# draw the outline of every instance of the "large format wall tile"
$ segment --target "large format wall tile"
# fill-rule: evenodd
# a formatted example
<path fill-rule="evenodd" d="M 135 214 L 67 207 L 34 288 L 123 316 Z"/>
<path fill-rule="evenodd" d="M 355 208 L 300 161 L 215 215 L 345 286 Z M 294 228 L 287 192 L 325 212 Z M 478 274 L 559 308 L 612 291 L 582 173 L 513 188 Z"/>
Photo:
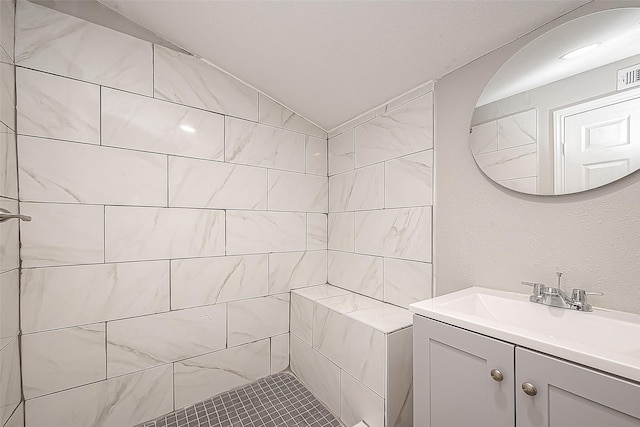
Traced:
<path fill-rule="evenodd" d="M 21 255 L 23 268 L 63 265 L 103 263 L 104 259 L 104 206 L 82 205 L 72 205 L 20 202 L 20 213 L 33 217 L 31 222 L 21 222 L 20 226 L 21 234 Z"/>
<path fill-rule="evenodd" d="M 226 344 L 226 322 L 227 310 L 224 304 L 215 305 L 182 310 L 109 322 L 107 326 L 107 373 L 109 378 L 131 372 L 203 354 L 224 348 Z"/>
<path fill-rule="evenodd" d="M 341 371 L 341 410 L 340 417 L 343 423 L 349 426 L 357 424 L 360 421 L 364 421 L 368 427 L 385 427 L 385 400 L 358 381 L 344 371 Z"/>
<path fill-rule="evenodd" d="M 169 310 L 169 261 L 164 261 L 142 262 L 29 269 L 22 269 L 21 303 L 22 330 L 26 333 L 145 315 Z"/>
<path fill-rule="evenodd" d="M 313 251 L 269 254 L 269 294 L 276 294 L 287 292 L 293 289 L 315 285 L 323 284 L 327 282 L 327 252 L 323 250 L 321 251 Z"/>
<path fill-rule="evenodd" d="M 249 120 L 258 121 L 258 93 L 235 78 L 215 68 L 196 57 L 185 55 L 163 47 L 154 46 L 155 97 L 232 116 L 244 118 Z"/>
<path fill-rule="evenodd" d="M 193 209 L 173 209 L 107 206 L 105 210 L 105 257 L 107 262 L 118 261 L 143 260 L 224 255 L 225 245 L 225 228 L 224 211 Z"/>
<path fill-rule="evenodd" d="M 505 180 L 537 176 L 537 152 L 537 144 L 533 143 L 497 151 L 480 154 L 475 157 L 476 161 L 485 174 L 494 180 Z"/>
<path fill-rule="evenodd" d="M 15 104 L 16 106 L 15 85 L 15 66 L 5 57 L 5 53 L 0 49 L 0 121 L 11 129 L 15 130 L 16 125 L 15 123 L 16 113 Z M 2 4 L 9 3 L 6 1 L 1 1 Z"/>
<path fill-rule="evenodd" d="M 16 64 L 78 79 L 148 95 L 152 94 L 152 48 L 150 43 L 107 28 L 24 0 L 17 2 L 16 25 Z"/>
<path fill-rule="evenodd" d="M 282 371 L 289 367 L 289 342 L 290 340 L 289 333 L 276 336 L 270 338 L 271 342 L 271 363 L 270 361 L 271 375 Z"/>
<path fill-rule="evenodd" d="M 18 199 L 17 153 L 16 148 L 16 134 L 9 128 L 0 122 L 0 197 L 6 197 L 14 199 Z"/>
<path fill-rule="evenodd" d="M 266 376 L 270 374 L 270 339 L 259 341 L 207 354 L 175 363 L 175 391 L 176 407 L 180 407 L 197 402 L 231 389 L 238 387 Z"/>
<path fill-rule="evenodd" d="M 498 150 L 498 134 L 497 121 L 493 121 L 472 127 L 470 135 L 470 144 L 471 150 L 474 155 L 481 154 L 487 152 L 492 152 Z"/>
<path fill-rule="evenodd" d="M 384 301 L 401 306 L 406 307 L 410 304 L 419 301 L 431 298 L 432 274 L 432 264 L 391 258 L 384 258 Z"/>
<path fill-rule="evenodd" d="M 260 166 L 297 172 L 305 172 L 305 139 L 304 135 L 248 121 L 225 117 L 225 158 L 226 162 Z"/>
<path fill-rule="evenodd" d="M 382 209 L 384 206 L 384 164 L 379 164 L 329 177 L 329 211 L 333 212 L 376 209 Z"/>
<path fill-rule="evenodd" d="M 18 67 L 16 72 L 17 98 L 17 123 L 19 134 L 98 144 L 100 143 L 100 90 L 99 86 Z"/>
<path fill-rule="evenodd" d="M 309 213 L 307 216 L 307 250 L 326 250 L 327 248 L 328 233 L 327 214 L 317 214 Z"/>
<path fill-rule="evenodd" d="M 384 396 L 386 345 L 385 334 L 345 315 L 332 310 L 324 306 L 316 305 L 313 316 L 313 348 L 317 350 L 350 374 L 370 388 L 380 396 Z"/>
<path fill-rule="evenodd" d="M 4 50 L 9 57 L 10 60 L 13 60 L 14 54 L 14 27 L 15 5 L 13 1 L 2 1 L 0 4 L 0 48 Z"/>
<path fill-rule="evenodd" d="M 227 228 L 226 232 L 227 248 L 227 254 L 242 254 L 297 251 L 303 251 L 306 247 L 306 213 L 282 212 L 232 211 L 227 211 Z"/>
<path fill-rule="evenodd" d="M 400 207 L 423 206 L 432 204 L 432 180 L 433 158 L 433 150 L 428 150 L 386 162 L 385 167 L 385 207 L 389 208 Z"/>
<path fill-rule="evenodd" d="M 166 181 L 167 177 L 167 164 L 165 156 L 153 154 L 38 138 L 20 136 L 18 140 L 18 148 L 20 163 L 19 175 L 21 200 L 28 201 L 72 203 L 166 206 L 167 201 Z"/>
<path fill-rule="evenodd" d="M 328 249 L 353 252 L 355 248 L 355 214 L 352 212 L 347 212 L 345 213 L 330 213 L 328 216 L 328 231 L 329 235 L 328 240 Z"/>
<path fill-rule="evenodd" d="M 111 146 L 213 160 L 224 160 L 224 119 L 221 115 L 164 101 L 106 88 L 102 88 L 101 105 L 101 129 L 102 145 Z"/>
<path fill-rule="evenodd" d="M 328 144 L 328 172 L 330 176 L 354 169 L 355 162 L 354 155 L 354 131 L 350 130 L 333 138 L 329 139 Z"/>
<path fill-rule="evenodd" d="M 21 401 L 21 387 L 20 366 L 19 347 L 18 338 L 16 337 L 5 346 L 0 349 L 0 378 L 3 378 L 0 382 L 0 425 L 4 425 L 15 409 Z"/>
<path fill-rule="evenodd" d="M 431 207 L 421 208 L 393 209 L 363 212 L 356 213 L 356 233 L 355 242 L 356 252 L 374 255 L 408 259 L 428 262 L 431 261 Z"/>
<path fill-rule="evenodd" d="M 290 346 L 291 368 L 293 372 L 333 413 L 340 414 L 340 369 L 328 359 L 316 351 L 310 346 L 302 341 L 294 335 L 291 335 Z"/>
<path fill-rule="evenodd" d="M 381 300 L 383 299 L 383 259 L 378 257 L 340 252 L 333 251 L 329 251 L 328 260 L 328 282 L 333 285 L 337 286 Z"/>
<path fill-rule="evenodd" d="M 413 427 L 413 328 L 411 327 L 387 335 L 387 381 L 385 393 L 386 403 L 386 425 L 392 427 Z"/>
<path fill-rule="evenodd" d="M 267 206 L 267 169 L 261 168 L 217 162 L 176 157 L 169 157 L 169 205 L 181 207 L 195 207 L 237 209 L 258 209 L 265 210 Z"/>
<path fill-rule="evenodd" d="M 355 150 L 356 154 L 356 167 L 359 167 L 428 149 L 433 147 L 433 99 L 432 94 L 428 93 L 356 128 Z"/>
<path fill-rule="evenodd" d="M 116 378 L 33 399 L 26 402 L 26 427 L 55 426 L 86 426 L 119 427 L 134 425 L 157 417 L 173 410 L 173 394 L 172 365 L 166 365 L 160 367 Z"/>
<path fill-rule="evenodd" d="M 537 113 L 536 109 L 533 109 L 502 118 L 497 121 L 498 131 L 498 150 L 529 144 L 533 144 L 537 142 Z"/>
<path fill-rule="evenodd" d="M 16 337 L 19 333 L 19 269 L 15 269 L 0 274 L 0 339 Z"/>
<path fill-rule="evenodd" d="M 106 379 L 106 366 L 105 343 L 106 335 L 104 323 L 82 326 L 40 333 L 22 335 L 22 365 L 24 394 L 26 399 L 29 399 L 54 392 Z"/>
<path fill-rule="evenodd" d="M 289 294 L 281 294 L 277 295 L 232 302 L 227 304 L 228 308 L 228 336 L 227 340 L 229 346 L 233 346 L 285 333 L 289 331 Z"/>
<path fill-rule="evenodd" d="M 25 427 L 24 420 L 24 402 L 22 402 L 17 408 L 3 427 Z M 1 3 L 6 3 L 5 1 Z"/>
<path fill-rule="evenodd" d="M 231 256 L 223 257 L 171 260 L 171 304 L 173 309 L 198 306 L 258 297 L 268 295 L 268 257 L 265 253 L 261 255 Z"/>
<path fill-rule="evenodd" d="M 326 139 L 327 135 L 325 131 L 287 108 L 260 93 L 259 102 L 259 122 L 278 127 Z"/>
<path fill-rule="evenodd" d="M 0 273 L 13 269 L 17 269 L 20 265 L 19 253 L 20 251 L 19 230 L 20 224 L 16 219 L 2 224 L 0 228 Z M 13 213 L 17 213 L 19 208 L 19 203 L 15 200 L 0 198 L 0 207 Z"/>
<path fill-rule="evenodd" d="M 269 183 L 268 206 L 269 210 L 312 212 L 326 212 L 328 200 L 328 183 L 326 177 L 273 170 L 269 170 L 268 179 Z"/>
<path fill-rule="evenodd" d="M 313 322 L 314 302 L 296 293 L 292 292 L 291 294 L 290 333 L 294 335 L 309 345 L 312 345 L 313 336 L 312 335 Z"/>
<path fill-rule="evenodd" d="M 327 140 L 308 136 L 306 138 L 306 172 L 310 174 L 320 175 L 326 177 L 328 172 L 327 165 Z"/>

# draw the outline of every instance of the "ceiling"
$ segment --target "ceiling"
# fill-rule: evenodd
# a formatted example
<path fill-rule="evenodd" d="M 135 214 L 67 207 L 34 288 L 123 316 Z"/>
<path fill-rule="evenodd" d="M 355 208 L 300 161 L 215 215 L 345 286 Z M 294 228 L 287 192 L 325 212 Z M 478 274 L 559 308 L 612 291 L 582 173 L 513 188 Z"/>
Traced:
<path fill-rule="evenodd" d="M 329 130 L 427 81 L 434 80 L 588 2 L 583 0 L 505 0 L 360 1 L 344 0 L 221 1 L 205 0 L 98 0 L 103 4 L 171 42 L 227 71 L 325 129 Z"/>

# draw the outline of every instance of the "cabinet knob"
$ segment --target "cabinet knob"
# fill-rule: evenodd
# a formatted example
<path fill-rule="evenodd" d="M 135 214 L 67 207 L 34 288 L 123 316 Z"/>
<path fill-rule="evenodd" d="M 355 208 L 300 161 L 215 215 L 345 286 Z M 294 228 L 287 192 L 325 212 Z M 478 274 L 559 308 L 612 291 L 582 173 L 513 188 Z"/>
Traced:
<path fill-rule="evenodd" d="M 535 396 L 537 395 L 537 391 L 536 387 L 532 384 L 528 382 L 524 382 L 523 384 L 522 382 L 522 389 L 524 393 L 530 396 Z"/>
<path fill-rule="evenodd" d="M 503 379 L 503 375 L 500 370 L 496 369 L 492 369 L 490 372 L 491 378 L 496 381 L 500 383 Z"/>

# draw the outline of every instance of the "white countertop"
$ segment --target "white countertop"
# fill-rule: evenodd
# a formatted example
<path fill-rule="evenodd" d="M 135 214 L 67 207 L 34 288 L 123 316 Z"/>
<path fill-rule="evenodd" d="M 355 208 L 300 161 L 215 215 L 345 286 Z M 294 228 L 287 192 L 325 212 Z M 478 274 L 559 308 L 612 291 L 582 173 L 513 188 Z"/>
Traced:
<path fill-rule="evenodd" d="M 543 305 L 530 302 L 528 295 L 519 294 L 477 287 L 473 287 L 464 290 L 412 304 L 410 308 L 414 313 L 472 331 L 588 366 L 616 375 L 640 382 L 640 315 L 595 308 L 593 312 L 582 312 Z"/>

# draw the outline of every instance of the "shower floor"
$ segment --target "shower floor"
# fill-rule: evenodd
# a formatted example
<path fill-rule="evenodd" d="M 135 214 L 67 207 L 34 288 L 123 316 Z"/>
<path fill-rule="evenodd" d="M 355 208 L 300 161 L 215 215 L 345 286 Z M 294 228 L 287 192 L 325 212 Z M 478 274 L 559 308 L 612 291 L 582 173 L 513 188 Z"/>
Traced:
<path fill-rule="evenodd" d="M 343 427 L 339 420 L 289 372 L 281 372 L 234 390 L 226 392 L 217 396 L 139 425 L 138 427 L 273 427 L 279 426 L 312 427 Z"/>

